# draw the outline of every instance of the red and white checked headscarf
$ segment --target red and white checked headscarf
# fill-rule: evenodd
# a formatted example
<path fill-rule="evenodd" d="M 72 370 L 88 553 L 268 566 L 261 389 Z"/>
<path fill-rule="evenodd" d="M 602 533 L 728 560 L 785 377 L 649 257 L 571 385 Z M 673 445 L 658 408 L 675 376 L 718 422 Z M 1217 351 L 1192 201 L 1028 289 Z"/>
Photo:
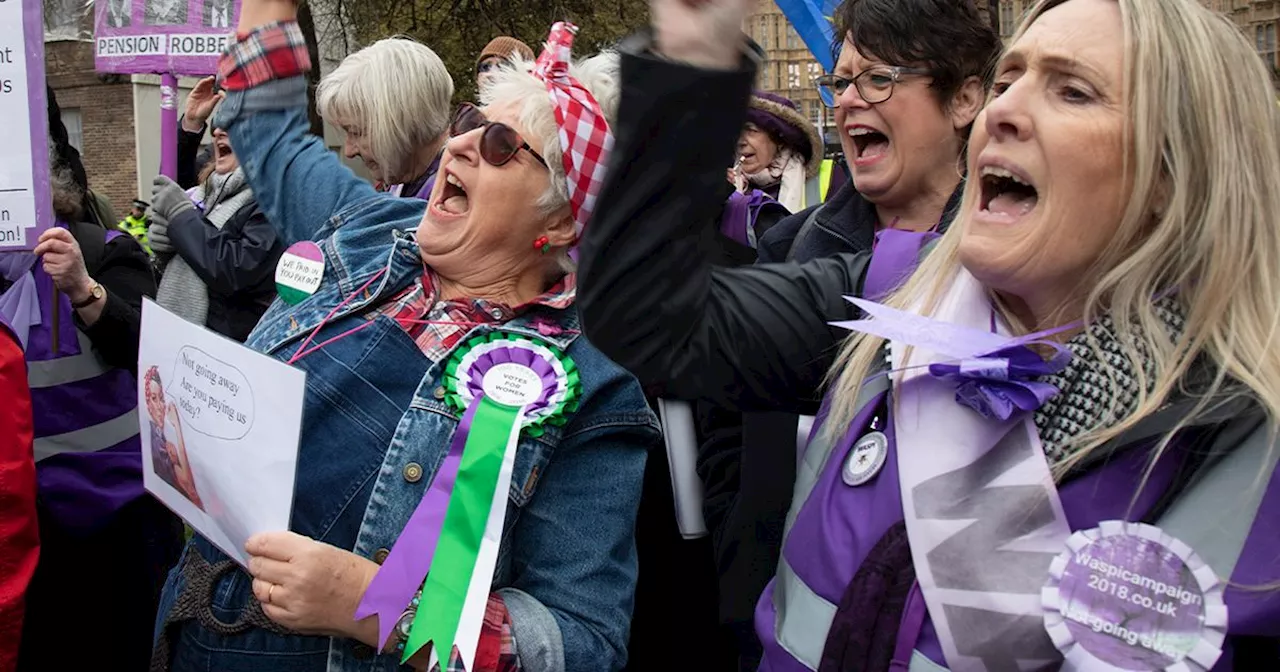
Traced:
<path fill-rule="evenodd" d="M 546 83 L 555 112 L 571 209 L 574 217 L 576 232 L 580 236 L 595 207 L 597 195 L 602 187 L 608 159 L 614 140 L 602 109 L 592 94 L 577 80 L 569 74 L 571 47 L 578 27 L 568 22 L 557 22 L 552 27 L 543 52 L 535 63 L 534 76 Z"/>

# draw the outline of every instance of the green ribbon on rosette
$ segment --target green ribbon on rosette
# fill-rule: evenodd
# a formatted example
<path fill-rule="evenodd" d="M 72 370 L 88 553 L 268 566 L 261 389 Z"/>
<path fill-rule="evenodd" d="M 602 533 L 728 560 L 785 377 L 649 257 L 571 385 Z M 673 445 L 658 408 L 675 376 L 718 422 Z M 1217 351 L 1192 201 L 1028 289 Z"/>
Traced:
<path fill-rule="evenodd" d="M 463 417 L 454 436 L 455 446 L 465 432 L 458 470 L 418 609 L 411 626 L 402 661 L 406 661 L 429 642 L 443 669 L 456 643 L 466 669 L 472 667 L 501 540 L 517 444 L 521 432 L 534 437 L 542 435 L 547 425 L 563 425 L 577 408 L 581 386 L 575 364 L 561 349 L 523 335 L 495 332 L 470 339 L 456 350 L 446 365 L 444 379 L 447 402 Z"/>

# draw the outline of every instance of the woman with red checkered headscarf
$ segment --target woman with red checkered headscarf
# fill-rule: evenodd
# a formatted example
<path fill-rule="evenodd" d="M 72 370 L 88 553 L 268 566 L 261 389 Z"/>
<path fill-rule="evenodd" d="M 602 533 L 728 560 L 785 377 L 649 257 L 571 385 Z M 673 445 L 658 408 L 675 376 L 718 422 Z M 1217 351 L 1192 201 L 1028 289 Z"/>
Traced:
<path fill-rule="evenodd" d="M 287 245 L 324 270 L 313 293 L 285 288 L 245 344 L 307 372 L 291 527 L 242 539 L 245 565 L 197 534 L 164 589 L 152 670 L 262 669 L 277 672 L 392 672 L 403 667 L 477 672 L 619 670 L 624 662 L 637 569 L 634 528 L 646 455 L 658 438 L 657 423 L 636 380 L 578 336 L 573 248 L 595 204 L 612 138 L 608 119 L 616 107 L 617 58 L 608 55 L 571 63 L 572 26 L 557 23 L 532 73 L 500 68 L 479 105 L 462 104 L 453 115 L 434 187 L 424 199 L 393 197 L 353 175 L 308 129 L 305 73 L 310 65 L 293 3 L 282 0 L 246 0 L 238 33 L 221 61 L 220 77 L 228 95 L 212 123 L 228 131 L 259 203 Z"/>

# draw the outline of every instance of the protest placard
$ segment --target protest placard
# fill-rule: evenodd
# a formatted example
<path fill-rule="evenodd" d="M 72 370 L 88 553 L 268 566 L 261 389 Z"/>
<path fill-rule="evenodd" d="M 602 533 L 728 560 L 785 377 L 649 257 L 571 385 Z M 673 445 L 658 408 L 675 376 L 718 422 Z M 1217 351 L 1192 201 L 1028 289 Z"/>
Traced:
<path fill-rule="evenodd" d="M 48 130 L 44 68 L 43 4 L 38 0 L 0 0 L 0 125 L 11 138 L 0 150 L 0 251 L 34 249 L 39 235 L 53 223 L 52 205 L 49 196 Z"/>
<path fill-rule="evenodd" d="M 194 529 L 242 565 L 248 562 L 243 546 L 250 536 L 259 532 L 288 530 L 297 464 L 305 373 L 174 315 L 148 299 L 143 304 L 138 374 L 138 391 L 145 488 L 189 523 Z"/>
<path fill-rule="evenodd" d="M 240 2 L 236 0 L 98 0 L 95 12 L 95 62 L 97 71 L 121 74 L 157 73 L 200 76 L 216 72 L 217 58 L 226 46 L 238 19 Z"/>

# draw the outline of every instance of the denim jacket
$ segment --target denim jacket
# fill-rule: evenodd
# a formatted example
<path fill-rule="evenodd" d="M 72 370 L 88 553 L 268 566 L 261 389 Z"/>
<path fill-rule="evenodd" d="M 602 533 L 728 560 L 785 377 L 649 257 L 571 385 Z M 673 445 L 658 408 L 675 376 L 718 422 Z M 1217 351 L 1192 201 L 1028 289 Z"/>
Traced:
<path fill-rule="evenodd" d="M 392 319 L 369 310 L 411 284 L 423 271 L 414 235 L 427 203 L 383 194 L 353 174 L 307 128 L 305 79 L 295 77 L 226 96 L 214 125 L 227 129 L 263 210 L 287 244 L 314 239 L 324 253 L 325 267 L 320 290 L 295 306 L 276 299 L 248 340 L 247 346 L 287 361 L 332 310 L 382 270 L 383 275 L 343 306 L 316 334 L 312 346 L 368 322 L 373 324 L 301 357 L 295 365 L 307 372 L 301 443 L 291 530 L 379 562 L 385 558 L 445 457 L 459 418 L 445 401 L 441 381 L 445 360 L 432 363 Z M 577 311 L 539 308 L 501 325 L 474 327 L 471 336 L 495 329 L 546 340 L 564 349 L 580 371 L 583 403 L 567 424 L 519 442 L 494 587 L 506 604 L 523 669 L 536 672 L 617 670 L 624 665 L 636 574 L 634 526 L 647 450 L 659 439 L 657 424 L 635 379 L 580 337 Z M 224 637 L 194 622 L 186 622 L 174 644 L 173 671 L 198 669 L 349 672 L 399 669 L 394 656 L 382 656 L 353 640 L 275 635 L 259 629 Z M 237 569 L 221 579 L 213 591 L 212 610 L 217 619 L 232 623 L 252 597 L 250 577 Z M 162 624 L 185 580 L 177 569 L 166 584 L 159 617 Z M 226 558 L 199 536 L 187 548 L 214 563 Z M 546 337 L 528 323 L 533 314 L 549 318 L 565 332 Z"/>

